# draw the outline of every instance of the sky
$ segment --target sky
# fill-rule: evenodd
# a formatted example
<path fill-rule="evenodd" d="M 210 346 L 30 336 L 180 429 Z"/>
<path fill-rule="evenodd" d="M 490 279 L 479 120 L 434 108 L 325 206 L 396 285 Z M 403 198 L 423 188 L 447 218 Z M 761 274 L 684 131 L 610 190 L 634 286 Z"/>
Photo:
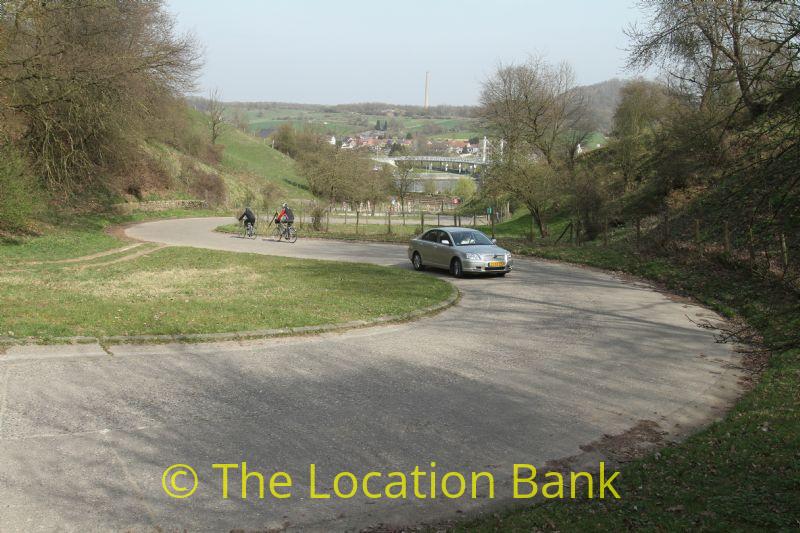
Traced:
<path fill-rule="evenodd" d="M 271 101 L 328 104 L 363 102 L 382 102 L 419 105 L 423 104 L 425 72 L 430 71 L 430 104 L 475 105 L 479 99 L 481 82 L 489 76 L 500 63 L 522 62 L 531 54 L 541 55 L 554 62 L 566 60 L 573 66 L 579 85 L 589 84 L 615 77 L 630 77 L 635 74 L 624 70 L 627 41 L 622 29 L 641 17 L 634 0 L 398 0 L 391 2 L 368 0 L 167 0 L 167 9 L 175 16 L 179 32 L 192 32 L 203 46 L 205 63 L 196 90 L 202 95 L 217 87 L 226 101 Z"/>

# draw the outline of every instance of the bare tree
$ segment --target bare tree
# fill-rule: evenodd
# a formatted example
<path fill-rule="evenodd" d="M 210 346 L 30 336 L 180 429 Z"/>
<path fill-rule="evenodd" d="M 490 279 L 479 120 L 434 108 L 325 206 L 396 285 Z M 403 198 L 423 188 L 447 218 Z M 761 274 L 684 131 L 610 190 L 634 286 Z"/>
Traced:
<path fill-rule="evenodd" d="M 505 141 L 505 147 L 489 169 L 487 183 L 493 190 L 507 192 L 526 205 L 532 216 L 531 238 L 537 226 L 541 237 L 546 237 L 547 231 L 543 220 L 544 212 L 553 205 L 557 194 L 558 171 L 565 166 L 570 170 L 577 156 L 578 147 L 589 135 L 590 129 L 585 117 L 586 106 L 582 94 L 575 90 L 574 75 L 570 66 L 564 62 L 554 66 L 539 57 L 531 57 L 527 62 L 520 64 L 502 65 L 483 85 L 480 114 L 486 125 Z"/>
<path fill-rule="evenodd" d="M 490 170 L 492 188 L 509 193 L 527 207 L 531 215 L 532 219 L 530 238 L 534 239 L 534 225 L 538 229 L 541 239 L 548 235 L 544 220 L 544 212 L 552 206 L 557 195 L 558 185 L 558 175 L 551 166 L 533 160 L 527 155 L 515 150 L 506 152 L 502 159 L 495 160 Z"/>
<path fill-rule="evenodd" d="M 198 46 L 190 35 L 176 35 L 174 21 L 163 7 L 163 2 L 155 0 L 144 2 L 42 2 L 24 1 L 0 2 L 0 116 L 14 126 L 11 134 L 19 137 L 18 142 L 45 184 L 67 194 L 102 176 L 121 171 L 135 158 L 135 153 L 153 118 L 162 116 L 165 107 L 174 105 L 176 96 L 192 87 L 199 64 Z"/>
<path fill-rule="evenodd" d="M 217 88 L 212 91 L 209 98 L 207 106 L 208 122 L 209 122 L 211 143 L 215 144 L 222 132 L 225 124 L 225 108 L 223 103 L 221 100 L 221 91 Z"/>
<path fill-rule="evenodd" d="M 742 106 L 752 118 L 766 111 L 775 98 L 776 81 L 787 78 L 797 71 L 800 52 L 797 42 L 800 35 L 800 3 L 780 0 L 740 0 L 699 2 L 691 0 L 644 0 L 639 3 L 649 18 L 644 27 L 632 26 L 627 31 L 633 42 L 630 52 L 629 66 L 635 69 L 660 64 L 675 80 L 692 89 L 697 96 L 701 107 L 707 106 L 710 101 L 723 102 L 733 96 L 732 103 L 735 110 Z"/>
<path fill-rule="evenodd" d="M 563 141 L 564 133 L 577 127 L 585 116 L 585 103 L 581 94 L 575 90 L 574 72 L 566 62 L 553 66 L 540 57 L 531 57 L 527 62 L 520 64 L 500 65 L 494 75 L 484 82 L 481 97 L 481 118 L 497 135 L 504 139 L 512 151 L 523 145 L 538 151 L 551 166 L 557 162 L 557 148 Z"/>
<path fill-rule="evenodd" d="M 667 115 L 667 110 L 670 100 L 666 87 L 660 84 L 639 79 L 629 82 L 622 88 L 620 101 L 614 114 L 613 121 L 614 148 L 623 179 L 623 189 L 628 190 L 634 181 L 641 181 L 640 169 L 646 160 L 649 148 L 647 145 L 655 142 L 655 134 L 660 130 Z"/>
<path fill-rule="evenodd" d="M 405 224 L 406 217 L 406 202 L 409 195 L 412 192 L 417 181 L 417 177 L 413 170 L 413 166 L 410 162 L 400 161 L 397 165 L 394 178 L 394 190 L 400 200 L 402 217 Z"/>

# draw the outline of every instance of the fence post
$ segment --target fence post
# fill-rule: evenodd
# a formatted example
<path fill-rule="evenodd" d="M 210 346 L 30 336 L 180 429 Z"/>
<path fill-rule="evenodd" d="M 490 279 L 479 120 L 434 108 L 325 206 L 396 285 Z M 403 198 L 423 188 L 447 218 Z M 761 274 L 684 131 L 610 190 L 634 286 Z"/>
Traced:
<path fill-rule="evenodd" d="M 330 220 L 330 211 L 329 209 L 326 213 L 326 233 L 329 232 Z"/>
<path fill-rule="evenodd" d="M 355 232 L 357 236 L 358 233 L 359 224 L 360 218 L 360 212 L 357 208 L 356 213 L 356 228 Z"/>
<path fill-rule="evenodd" d="M 477 215 L 473 214 L 473 225 L 472 223 L 473 228 L 477 226 L 476 216 Z"/>
<path fill-rule="evenodd" d="M 425 214 L 420 205 L 421 224 L 421 231 L 425 232 L 424 231 L 425 219 Z"/>
<path fill-rule="evenodd" d="M 437 226 L 441 226 L 440 217 L 441 217 L 441 213 L 437 213 Z"/>
<path fill-rule="evenodd" d="M 605 246 L 607 246 L 609 241 L 608 234 L 608 222 L 606 218 L 604 218 L 603 223 L 603 241 Z"/>
<path fill-rule="evenodd" d="M 729 225 L 728 221 L 725 221 L 723 227 L 724 250 L 726 255 L 731 255 L 731 245 Z"/>
<path fill-rule="evenodd" d="M 387 210 L 387 218 L 388 234 L 390 235 L 392 234 L 391 219 L 391 211 Z"/>
<path fill-rule="evenodd" d="M 640 246 L 641 236 L 641 219 L 637 217 L 635 225 L 636 225 L 636 246 L 637 250 L 638 250 Z"/>
<path fill-rule="evenodd" d="M 347 225 L 347 214 L 348 214 L 346 210 L 344 213 L 345 217 L 344 218 L 344 225 Z"/>

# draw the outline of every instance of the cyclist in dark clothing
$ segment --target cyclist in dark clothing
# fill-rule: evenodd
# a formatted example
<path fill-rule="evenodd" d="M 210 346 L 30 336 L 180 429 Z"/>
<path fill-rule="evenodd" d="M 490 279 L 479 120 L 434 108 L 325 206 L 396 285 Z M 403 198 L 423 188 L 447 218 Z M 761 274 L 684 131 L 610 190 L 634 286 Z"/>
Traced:
<path fill-rule="evenodd" d="M 250 208 L 251 207 L 246 207 L 244 211 L 238 218 L 239 222 L 246 218 L 246 222 L 255 227 L 256 220 L 256 216 Z"/>

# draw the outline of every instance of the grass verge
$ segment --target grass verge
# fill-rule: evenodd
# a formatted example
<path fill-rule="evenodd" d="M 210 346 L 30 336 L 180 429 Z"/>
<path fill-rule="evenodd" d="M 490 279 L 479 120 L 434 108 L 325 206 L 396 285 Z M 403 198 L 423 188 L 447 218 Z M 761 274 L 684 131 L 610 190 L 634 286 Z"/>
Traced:
<path fill-rule="evenodd" d="M 442 302 L 451 296 L 452 286 L 438 279 L 387 267 L 292 259 L 174 247 L 162 248 L 145 244 L 123 251 L 116 251 L 128 244 L 102 231 L 110 219 L 93 217 L 72 220 L 69 225 L 53 228 L 42 235 L 0 245 L 0 336 L 43 341 L 57 337 L 71 336 L 164 335 L 229 332 L 322 325 L 404 314 Z M 51 262 L 91 255 L 100 252 L 112 252 L 102 257 L 64 263 Z M 114 222 L 131 221 L 140 217 L 110 217 Z"/>
<path fill-rule="evenodd" d="M 77 216 L 54 213 L 52 218 L 45 222 L 32 222 L 25 234 L 0 236 L 0 268 L 7 269 L 17 268 L 29 262 L 40 261 L 53 261 L 84 256 L 117 248 L 123 246 L 123 241 L 105 231 L 110 226 L 164 218 L 192 217 L 230 215 L 228 211 L 177 209 L 154 212 L 138 212 L 122 215 L 109 213 Z"/>

